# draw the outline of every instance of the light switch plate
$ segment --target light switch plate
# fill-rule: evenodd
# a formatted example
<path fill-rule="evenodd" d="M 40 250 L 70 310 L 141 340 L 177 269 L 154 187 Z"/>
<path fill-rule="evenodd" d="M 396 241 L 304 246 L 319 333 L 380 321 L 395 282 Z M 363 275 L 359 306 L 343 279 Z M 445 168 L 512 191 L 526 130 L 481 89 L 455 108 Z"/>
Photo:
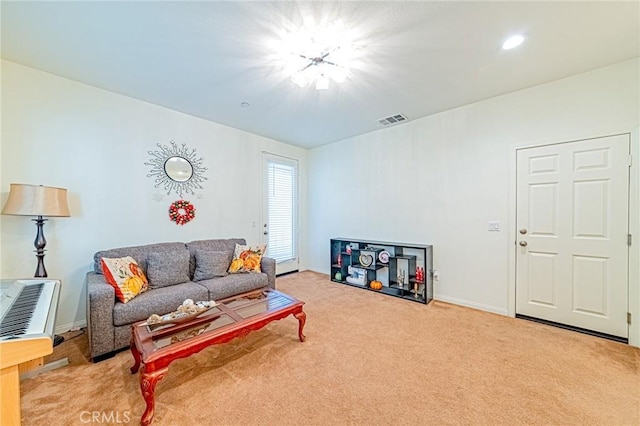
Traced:
<path fill-rule="evenodd" d="M 489 221 L 488 228 L 489 231 L 500 231 L 500 222 L 498 221 Z"/>

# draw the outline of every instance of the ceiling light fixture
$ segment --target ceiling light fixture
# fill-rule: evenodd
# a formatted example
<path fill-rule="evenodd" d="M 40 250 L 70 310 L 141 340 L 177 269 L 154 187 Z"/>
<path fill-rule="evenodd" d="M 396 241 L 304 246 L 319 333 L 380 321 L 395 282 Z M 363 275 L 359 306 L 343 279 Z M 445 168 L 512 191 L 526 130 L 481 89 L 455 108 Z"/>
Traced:
<path fill-rule="evenodd" d="M 507 50 L 513 49 L 513 48 L 517 47 L 523 43 L 525 39 L 525 35 L 521 34 L 517 34 L 510 37 L 503 43 L 502 48 L 502 49 Z"/>
<path fill-rule="evenodd" d="M 292 81 L 301 87 L 305 87 L 310 83 L 315 81 L 315 88 L 318 90 L 326 90 L 329 86 L 329 77 L 337 83 L 341 83 L 346 80 L 348 69 L 335 62 L 328 60 L 329 56 L 341 47 L 336 47 L 335 49 L 327 51 L 318 56 L 309 56 L 302 54 L 297 55 L 308 62 L 297 70 L 291 77 Z"/>
<path fill-rule="evenodd" d="M 342 83 L 347 79 L 349 72 L 349 62 L 351 58 L 352 51 L 350 43 L 345 41 L 343 34 L 334 26 L 324 31 L 317 30 L 313 32 L 303 31 L 296 34 L 289 34 L 283 45 L 283 63 L 293 82 L 300 87 L 305 87 L 310 84 L 314 84 L 317 90 L 328 90 L 330 80 L 336 83 Z"/>

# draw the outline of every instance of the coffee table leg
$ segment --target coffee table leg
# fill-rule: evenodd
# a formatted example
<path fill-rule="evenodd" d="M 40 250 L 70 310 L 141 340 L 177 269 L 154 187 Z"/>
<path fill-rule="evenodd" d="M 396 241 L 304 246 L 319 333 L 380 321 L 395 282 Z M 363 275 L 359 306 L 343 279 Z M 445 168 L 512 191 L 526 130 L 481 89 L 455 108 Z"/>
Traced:
<path fill-rule="evenodd" d="M 134 358 L 134 364 L 130 369 L 131 373 L 134 374 L 139 370 L 141 359 L 140 353 L 136 347 L 134 339 L 132 337 L 130 345 L 130 349 Z"/>
<path fill-rule="evenodd" d="M 306 314 L 304 311 L 300 310 L 300 312 L 294 313 L 294 317 L 299 320 L 299 328 L 298 332 L 300 341 L 303 342 L 306 340 L 306 336 L 303 334 L 303 330 L 306 320 Z"/>
<path fill-rule="evenodd" d="M 155 396 L 155 388 L 158 382 L 163 378 L 164 378 L 168 370 L 168 366 L 159 370 L 147 373 L 144 365 L 143 364 L 140 374 L 140 385 L 141 391 L 146 403 L 146 409 L 141 419 L 141 424 L 145 426 L 151 424 L 154 415 L 155 401 L 154 394 Z"/>

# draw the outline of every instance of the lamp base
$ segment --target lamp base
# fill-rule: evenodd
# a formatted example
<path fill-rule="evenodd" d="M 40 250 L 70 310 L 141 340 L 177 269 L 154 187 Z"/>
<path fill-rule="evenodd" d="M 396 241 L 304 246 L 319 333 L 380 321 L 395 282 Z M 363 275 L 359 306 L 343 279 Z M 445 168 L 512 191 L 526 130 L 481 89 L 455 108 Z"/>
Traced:
<path fill-rule="evenodd" d="M 59 344 L 63 343 L 65 339 L 63 336 L 59 335 L 54 335 L 54 339 L 53 344 L 54 347 L 59 345 Z"/>
<path fill-rule="evenodd" d="M 39 215 L 37 219 L 31 219 L 36 222 L 37 230 L 37 234 L 34 243 L 36 250 L 36 256 L 38 260 L 36 271 L 34 277 L 48 277 L 47 272 L 44 263 L 46 240 L 44 236 L 43 230 L 44 222 L 48 220 Z"/>

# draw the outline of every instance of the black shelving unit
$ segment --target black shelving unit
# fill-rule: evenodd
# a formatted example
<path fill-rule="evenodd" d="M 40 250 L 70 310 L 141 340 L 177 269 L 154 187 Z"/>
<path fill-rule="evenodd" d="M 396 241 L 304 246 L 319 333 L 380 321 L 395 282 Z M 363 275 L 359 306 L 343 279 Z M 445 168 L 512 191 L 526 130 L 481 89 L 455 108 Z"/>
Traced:
<path fill-rule="evenodd" d="M 330 243 L 331 265 L 331 280 L 337 282 L 425 304 L 433 300 L 433 251 L 431 245 L 385 242 L 345 238 L 331 238 Z M 382 282 L 383 286 L 381 290 L 375 290 L 370 287 L 370 283 L 375 280 Z"/>

